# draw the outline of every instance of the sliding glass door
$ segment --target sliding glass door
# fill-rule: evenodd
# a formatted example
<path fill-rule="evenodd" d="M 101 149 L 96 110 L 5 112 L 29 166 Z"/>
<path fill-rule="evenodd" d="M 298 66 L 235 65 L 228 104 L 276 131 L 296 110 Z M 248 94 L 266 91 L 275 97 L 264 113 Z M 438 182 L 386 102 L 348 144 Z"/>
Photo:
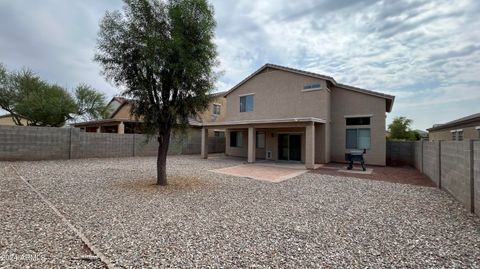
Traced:
<path fill-rule="evenodd" d="M 301 161 L 301 135 L 293 134 L 279 134 L 278 137 L 278 159 L 280 160 L 284 160 Z"/>

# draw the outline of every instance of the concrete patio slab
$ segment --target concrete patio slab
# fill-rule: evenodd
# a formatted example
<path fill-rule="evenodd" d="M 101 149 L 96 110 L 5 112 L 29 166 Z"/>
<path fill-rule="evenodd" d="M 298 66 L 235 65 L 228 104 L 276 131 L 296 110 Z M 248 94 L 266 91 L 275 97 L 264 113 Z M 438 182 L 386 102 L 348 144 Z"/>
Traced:
<path fill-rule="evenodd" d="M 364 171 L 360 169 L 355 169 L 349 170 L 345 168 L 343 169 L 337 170 L 337 172 L 345 173 L 356 174 L 368 174 L 366 175 L 372 174 L 373 170 L 374 169 L 368 168 L 367 167 L 366 171 Z"/>
<path fill-rule="evenodd" d="M 304 169 L 292 168 L 277 166 L 254 164 L 245 164 L 236 166 L 223 168 L 219 169 L 209 170 L 209 171 L 217 173 L 236 176 L 241 177 L 245 177 L 253 179 L 266 181 L 273 182 L 277 183 L 300 175 L 308 171 Z"/>

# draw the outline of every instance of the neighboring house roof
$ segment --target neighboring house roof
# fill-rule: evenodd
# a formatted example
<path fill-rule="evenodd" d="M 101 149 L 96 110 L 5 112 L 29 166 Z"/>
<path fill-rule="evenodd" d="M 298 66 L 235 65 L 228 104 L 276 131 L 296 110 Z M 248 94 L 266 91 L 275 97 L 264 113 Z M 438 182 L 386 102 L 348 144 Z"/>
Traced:
<path fill-rule="evenodd" d="M 218 92 L 210 94 L 212 97 L 219 97 L 223 96 L 228 92 L 226 91 L 221 91 L 223 92 Z"/>
<path fill-rule="evenodd" d="M 341 84 L 336 82 L 333 77 L 311 72 L 292 68 L 273 64 L 267 63 L 236 85 L 224 94 L 225 97 L 232 92 L 238 88 L 252 78 L 267 68 L 271 68 L 280 70 L 321 79 L 329 81 L 334 85 L 343 89 L 344 89 L 361 93 L 378 97 L 383 98 L 387 100 L 387 104 L 386 108 L 387 112 L 391 112 L 395 96 L 373 91 L 368 90 L 351 86 L 345 84 Z"/>
<path fill-rule="evenodd" d="M 115 101 L 119 102 L 120 104 L 112 113 L 109 119 L 97 120 L 82 122 L 77 123 L 73 124 L 75 127 L 91 125 L 111 123 L 130 122 L 142 122 L 132 119 L 114 119 L 114 117 L 126 104 L 130 104 L 133 100 L 122 97 L 116 96 L 112 98 L 112 99 L 109 103 L 109 104 Z M 202 123 L 193 117 L 189 117 L 188 120 L 188 124 L 191 126 L 198 127 L 202 126 Z M 214 97 L 221 97 L 226 93 L 224 92 L 219 92 L 210 94 Z"/>
<path fill-rule="evenodd" d="M 112 113 L 110 117 L 111 118 L 112 118 L 121 110 L 123 106 L 132 102 L 132 101 L 133 100 L 122 97 L 115 96 L 117 97 L 113 97 L 112 101 L 110 103 L 115 99 L 119 100 L 120 104 Z M 213 97 L 219 97 L 224 96 L 226 92 L 224 91 L 222 92 L 220 92 L 209 94 Z"/>
<path fill-rule="evenodd" d="M 127 119 L 105 119 L 101 120 L 95 120 L 71 124 L 76 127 L 87 126 L 93 126 L 97 125 L 113 123 L 118 124 L 121 122 L 127 123 L 126 122 L 130 123 L 134 123 L 138 122 L 138 121 Z"/>
<path fill-rule="evenodd" d="M 478 121 L 480 121 L 480 113 L 476 113 L 471 115 L 454 120 L 443 124 L 434 124 L 432 128 L 427 129 L 429 132 L 439 130 L 445 129 L 451 127 Z"/>

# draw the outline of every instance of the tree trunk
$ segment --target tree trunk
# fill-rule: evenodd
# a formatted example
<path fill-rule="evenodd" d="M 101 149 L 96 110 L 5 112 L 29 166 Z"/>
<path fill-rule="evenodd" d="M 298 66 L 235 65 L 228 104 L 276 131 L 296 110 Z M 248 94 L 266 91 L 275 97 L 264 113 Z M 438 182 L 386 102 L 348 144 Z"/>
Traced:
<path fill-rule="evenodd" d="M 166 163 L 169 144 L 170 138 L 170 130 L 160 131 L 158 138 L 159 148 L 158 146 L 157 165 L 157 184 L 163 186 L 167 185 Z"/>

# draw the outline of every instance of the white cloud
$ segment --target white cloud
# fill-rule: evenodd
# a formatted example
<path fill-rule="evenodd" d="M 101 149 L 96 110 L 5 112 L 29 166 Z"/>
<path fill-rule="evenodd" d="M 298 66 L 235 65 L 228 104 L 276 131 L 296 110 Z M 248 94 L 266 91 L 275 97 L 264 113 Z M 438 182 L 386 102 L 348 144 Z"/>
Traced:
<path fill-rule="evenodd" d="M 275 63 L 330 75 L 340 82 L 397 95 L 393 111 L 388 118 L 399 115 L 411 116 L 415 121 L 415 127 L 423 129 L 440 120 L 437 111 L 448 111 L 446 120 L 478 112 L 479 93 L 480 45 L 480 2 L 475 0 L 400 0 L 396 1 L 378 0 L 323 0 L 233 1 L 213 0 L 217 22 L 217 28 L 215 42 L 218 48 L 220 64 L 216 71 L 224 71 L 216 86 L 219 91 L 228 90 L 266 62 Z M 100 74 L 100 68 L 93 60 L 98 23 L 106 10 L 119 9 L 122 4 L 120 0 L 108 1 L 85 0 L 81 1 L 48 0 L 37 2 L 18 0 L 19 1 L 0 1 L 0 60 L 10 68 L 30 67 L 47 79 L 71 87 L 81 82 L 86 82 L 110 95 L 119 92 L 106 82 Z"/>

